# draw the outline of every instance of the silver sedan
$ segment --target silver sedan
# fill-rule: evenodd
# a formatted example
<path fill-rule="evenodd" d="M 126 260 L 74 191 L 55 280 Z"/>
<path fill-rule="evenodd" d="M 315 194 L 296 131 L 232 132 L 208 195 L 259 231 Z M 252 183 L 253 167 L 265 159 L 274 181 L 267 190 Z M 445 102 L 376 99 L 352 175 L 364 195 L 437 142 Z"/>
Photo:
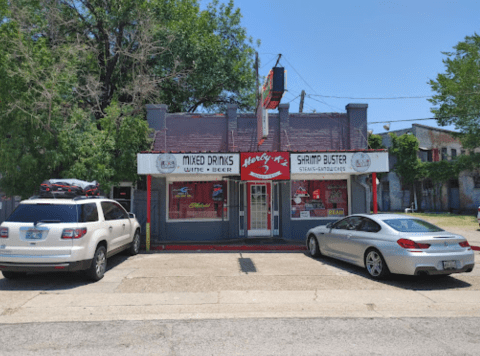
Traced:
<path fill-rule="evenodd" d="M 359 214 L 349 216 L 336 222 L 316 227 L 309 230 L 306 236 L 306 243 L 309 253 L 315 257 L 322 255 L 328 256 L 348 262 L 366 268 L 370 276 L 375 279 L 381 279 L 387 277 L 390 273 L 410 275 L 427 275 L 448 274 L 473 271 L 474 265 L 474 254 L 467 240 L 463 237 L 446 231 L 423 220 L 404 215 L 388 214 L 379 214 L 373 215 Z"/>

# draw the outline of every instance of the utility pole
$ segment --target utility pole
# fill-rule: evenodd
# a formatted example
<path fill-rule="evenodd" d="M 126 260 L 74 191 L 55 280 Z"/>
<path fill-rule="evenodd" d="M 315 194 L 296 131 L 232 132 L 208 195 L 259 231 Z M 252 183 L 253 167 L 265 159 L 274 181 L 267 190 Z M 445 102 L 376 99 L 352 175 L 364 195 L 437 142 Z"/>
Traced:
<path fill-rule="evenodd" d="M 299 113 L 302 113 L 303 112 L 304 100 L 306 94 L 304 90 L 302 90 L 301 95 L 301 97 L 299 109 Z"/>

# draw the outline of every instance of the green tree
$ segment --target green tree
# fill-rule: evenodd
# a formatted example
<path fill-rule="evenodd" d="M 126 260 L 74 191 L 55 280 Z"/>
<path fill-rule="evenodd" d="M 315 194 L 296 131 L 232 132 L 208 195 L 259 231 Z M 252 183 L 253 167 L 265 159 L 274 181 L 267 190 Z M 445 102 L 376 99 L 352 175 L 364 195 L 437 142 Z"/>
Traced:
<path fill-rule="evenodd" d="M 97 179 L 105 189 L 122 180 L 134 181 L 136 177 L 136 153 L 149 147 L 149 130 L 145 118 L 145 103 L 166 103 L 172 111 L 220 108 L 227 103 L 237 103 L 244 109 L 254 108 L 255 79 L 253 67 L 253 48 L 244 28 L 240 26 L 241 15 L 231 2 L 226 5 L 215 1 L 202 12 L 196 0 L 112 0 L 107 2 L 98 0 L 19 0 L 8 2 L 0 0 L 0 77 L 2 84 L 0 91 L 0 167 L 2 189 L 9 195 L 29 196 L 37 189 L 41 181 L 48 178 L 72 177 L 89 180 Z"/>
<path fill-rule="evenodd" d="M 445 67 L 445 73 L 438 74 L 436 80 L 430 80 L 429 83 L 435 94 L 429 101 L 435 106 L 430 110 L 436 115 L 439 124 L 443 126 L 454 124 L 461 134 L 460 137 L 463 146 L 467 148 L 475 148 L 480 146 L 480 36 L 476 33 L 472 36 L 467 36 L 464 41 L 459 42 L 454 48 L 453 52 L 442 52 L 448 57 L 443 60 Z"/>
<path fill-rule="evenodd" d="M 436 199 L 439 194 L 439 189 L 441 188 L 442 184 L 448 182 L 448 180 L 458 177 L 458 174 L 464 169 L 463 162 L 467 163 L 466 160 L 456 161 L 451 161 L 443 160 L 438 162 L 424 162 L 423 165 L 424 178 L 427 178 L 431 180 L 433 185 L 433 197 L 434 207 L 436 211 Z"/>
<path fill-rule="evenodd" d="M 382 144 L 382 136 L 373 134 L 372 134 L 368 136 L 368 145 L 370 149 L 383 149 L 387 148 Z"/>
<path fill-rule="evenodd" d="M 398 136 L 394 133 L 389 133 L 392 143 L 389 152 L 395 156 L 394 172 L 398 175 L 402 183 L 410 188 L 410 201 L 413 201 L 413 194 L 415 187 L 415 183 L 424 176 L 423 164 L 417 155 L 419 148 L 419 143 L 417 138 L 411 134 L 406 134 Z"/>

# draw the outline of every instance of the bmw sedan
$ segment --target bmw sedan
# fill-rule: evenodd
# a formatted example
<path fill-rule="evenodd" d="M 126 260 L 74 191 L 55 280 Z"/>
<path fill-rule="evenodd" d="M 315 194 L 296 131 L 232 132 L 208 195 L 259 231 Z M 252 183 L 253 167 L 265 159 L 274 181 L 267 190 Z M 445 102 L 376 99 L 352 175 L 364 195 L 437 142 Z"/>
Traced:
<path fill-rule="evenodd" d="M 421 219 L 403 215 L 389 214 L 366 215 L 360 214 L 349 216 L 338 221 L 310 229 L 306 236 L 306 244 L 310 255 L 317 257 L 322 255 L 339 259 L 366 268 L 370 276 L 375 279 L 383 279 L 391 273 L 410 275 L 446 275 L 463 272 L 471 272 L 474 267 L 474 252 L 464 237 L 446 231 Z"/>

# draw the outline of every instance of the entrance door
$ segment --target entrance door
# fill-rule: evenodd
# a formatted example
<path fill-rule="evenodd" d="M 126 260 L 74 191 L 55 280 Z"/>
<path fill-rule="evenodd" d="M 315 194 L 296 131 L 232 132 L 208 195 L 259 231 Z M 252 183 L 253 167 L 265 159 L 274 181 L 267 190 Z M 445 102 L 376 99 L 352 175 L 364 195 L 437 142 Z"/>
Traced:
<path fill-rule="evenodd" d="M 271 236 L 271 182 L 249 182 L 247 185 L 248 233 L 248 237 L 263 236 Z"/>

